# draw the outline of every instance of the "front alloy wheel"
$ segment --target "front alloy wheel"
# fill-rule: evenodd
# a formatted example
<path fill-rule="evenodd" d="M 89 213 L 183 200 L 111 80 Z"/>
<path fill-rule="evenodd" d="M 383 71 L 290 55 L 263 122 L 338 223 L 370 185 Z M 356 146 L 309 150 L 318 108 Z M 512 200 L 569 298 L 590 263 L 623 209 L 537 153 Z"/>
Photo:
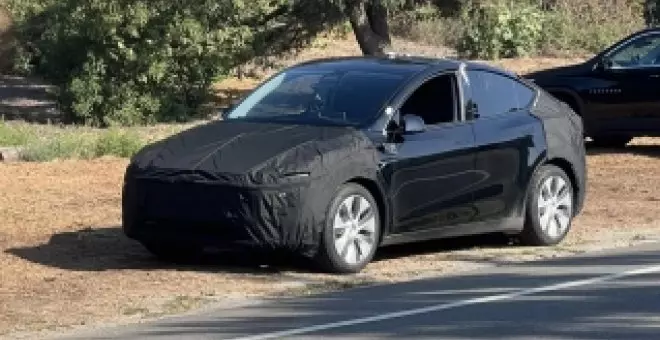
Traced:
<path fill-rule="evenodd" d="M 380 229 L 380 221 L 378 207 L 372 195 L 364 187 L 354 184 L 347 184 L 340 189 L 331 203 L 319 255 L 319 259 L 324 268 L 334 273 L 352 273 L 359 272 L 372 260 L 378 244 Z"/>
<path fill-rule="evenodd" d="M 520 239 L 525 245 L 540 246 L 555 245 L 563 240 L 570 229 L 573 217 L 574 197 L 571 181 L 563 170 L 555 166 L 549 165 L 543 165 L 536 174 L 532 182 L 533 187 L 527 199 L 527 213 L 525 226 Z"/>

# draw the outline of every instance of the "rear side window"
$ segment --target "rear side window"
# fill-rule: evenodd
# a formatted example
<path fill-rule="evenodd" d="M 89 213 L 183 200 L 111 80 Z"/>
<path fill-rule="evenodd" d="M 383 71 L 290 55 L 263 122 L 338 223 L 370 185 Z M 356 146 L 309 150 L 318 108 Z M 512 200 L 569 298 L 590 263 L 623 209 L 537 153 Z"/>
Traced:
<path fill-rule="evenodd" d="M 487 117 L 516 111 L 525 108 L 530 105 L 535 96 L 535 92 L 525 85 L 509 77 L 492 72 L 471 70 L 467 72 L 470 80 L 470 87 L 472 99 L 478 106 L 479 114 L 483 117 Z"/>

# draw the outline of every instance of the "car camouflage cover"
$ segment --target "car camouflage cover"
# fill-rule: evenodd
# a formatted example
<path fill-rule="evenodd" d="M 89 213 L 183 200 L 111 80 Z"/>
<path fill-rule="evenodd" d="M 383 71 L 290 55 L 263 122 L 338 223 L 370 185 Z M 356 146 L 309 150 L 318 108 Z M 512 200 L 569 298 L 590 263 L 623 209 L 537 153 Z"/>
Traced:
<path fill-rule="evenodd" d="M 127 169 L 123 197 L 125 230 L 130 237 L 139 238 L 130 225 L 147 221 L 181 222 L 187 225 L 197 223 L 205 225 L 221 235 L 242 236 L 231 243 L 243 242 L 247 245 L 269 248 L 284 248 L 310 255 L 315 253 L 325 221 L 326 212 L 335 190 L 342 183 L 353 178 L 363 178 L 377 181 L 378 157 L 376 147 L 360 130 L 343 126 L 320 126 L 230 121 L 208 123 L 188 130 L 146 147 L 133 157 Z"/>
<path fill-rule="evenodd" d="M 545 133 L 547 157 L 549 159 L 564 159 L 568 161 L 576 177 L 578 188 L 575 190 L 585 190 L 586 184 L 586 170 L 584 141 L 582 120 L 568 105 L 556 99 L 544 91 L 539 91 L 539 95 L 531 113 L 541 119 Z M 579 197 L 576 208 L 576 213 L 582 209 L 584 202 L 584 192 Z"/>

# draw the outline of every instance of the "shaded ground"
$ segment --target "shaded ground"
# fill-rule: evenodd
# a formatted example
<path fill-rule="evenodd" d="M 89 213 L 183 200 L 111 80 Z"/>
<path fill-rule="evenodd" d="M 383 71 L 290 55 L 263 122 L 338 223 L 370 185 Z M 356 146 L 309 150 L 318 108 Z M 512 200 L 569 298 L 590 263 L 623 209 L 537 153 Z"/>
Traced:
<path fill-rule="evenodd" d="M 59 326 L 79 325 L 111 320 L 128 320 L 182 311 L 221 299 L 307 292 L 373 282 L 390 282 L 469 269 L 495 263 L 566 255 L 588 250 L 621 246 L 637 243 L 660 234 L 660 184 L 657 180 L 660 166 L 660 142 L 652 139 L 640 139 L 624 151 L 591 151 L 588 161 L 590 182 L 586 209 L 577 221 L 569 238 L 560 247 L 540 249 L 506 246 L 506 240 L 494 238 L 469 238 L 456 241 L 435 242 L 385 249 L 377 260 L 357 277 L 336 277 L 305 272 L 305 267 L 247 265 L 226 260 L 229 264 L 218 263 L 184 267 L 158 263 L 139 245 L 124 238 L 120 231 L 120 187 L 126 160 L 107 158 L 90 161 L 63 161 L 47 163 L 20 163 L 0 164 L 0 187 L 3 191 L 0 201 L 0 311 L 0 335 L 11 331 L 53 329 Z"/>

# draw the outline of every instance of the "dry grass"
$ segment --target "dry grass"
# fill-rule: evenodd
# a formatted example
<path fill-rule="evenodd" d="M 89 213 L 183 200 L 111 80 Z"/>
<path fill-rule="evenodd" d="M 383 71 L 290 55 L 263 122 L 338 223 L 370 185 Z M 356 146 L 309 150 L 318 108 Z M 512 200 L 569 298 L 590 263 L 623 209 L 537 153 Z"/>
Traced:
<path fill-rule="evenodd" d="M 32 124 L 19 121 L 12 121 L 6 122 L 0 121 L 0 146 L 15 146 L 21 148 L 20 159 L 30 161 L 48 161 L 58 159 L 90 159 L 105 156 L 130 157 L 146 144 L 147 144 L 206 121 L 197 121 L 186 124 L 161 124 L 153 126 L 146 126 L 122 128 L 118 127 L 107 129 L 103 129 L 80 126 L 64 126 L 49 124 Z"/>

